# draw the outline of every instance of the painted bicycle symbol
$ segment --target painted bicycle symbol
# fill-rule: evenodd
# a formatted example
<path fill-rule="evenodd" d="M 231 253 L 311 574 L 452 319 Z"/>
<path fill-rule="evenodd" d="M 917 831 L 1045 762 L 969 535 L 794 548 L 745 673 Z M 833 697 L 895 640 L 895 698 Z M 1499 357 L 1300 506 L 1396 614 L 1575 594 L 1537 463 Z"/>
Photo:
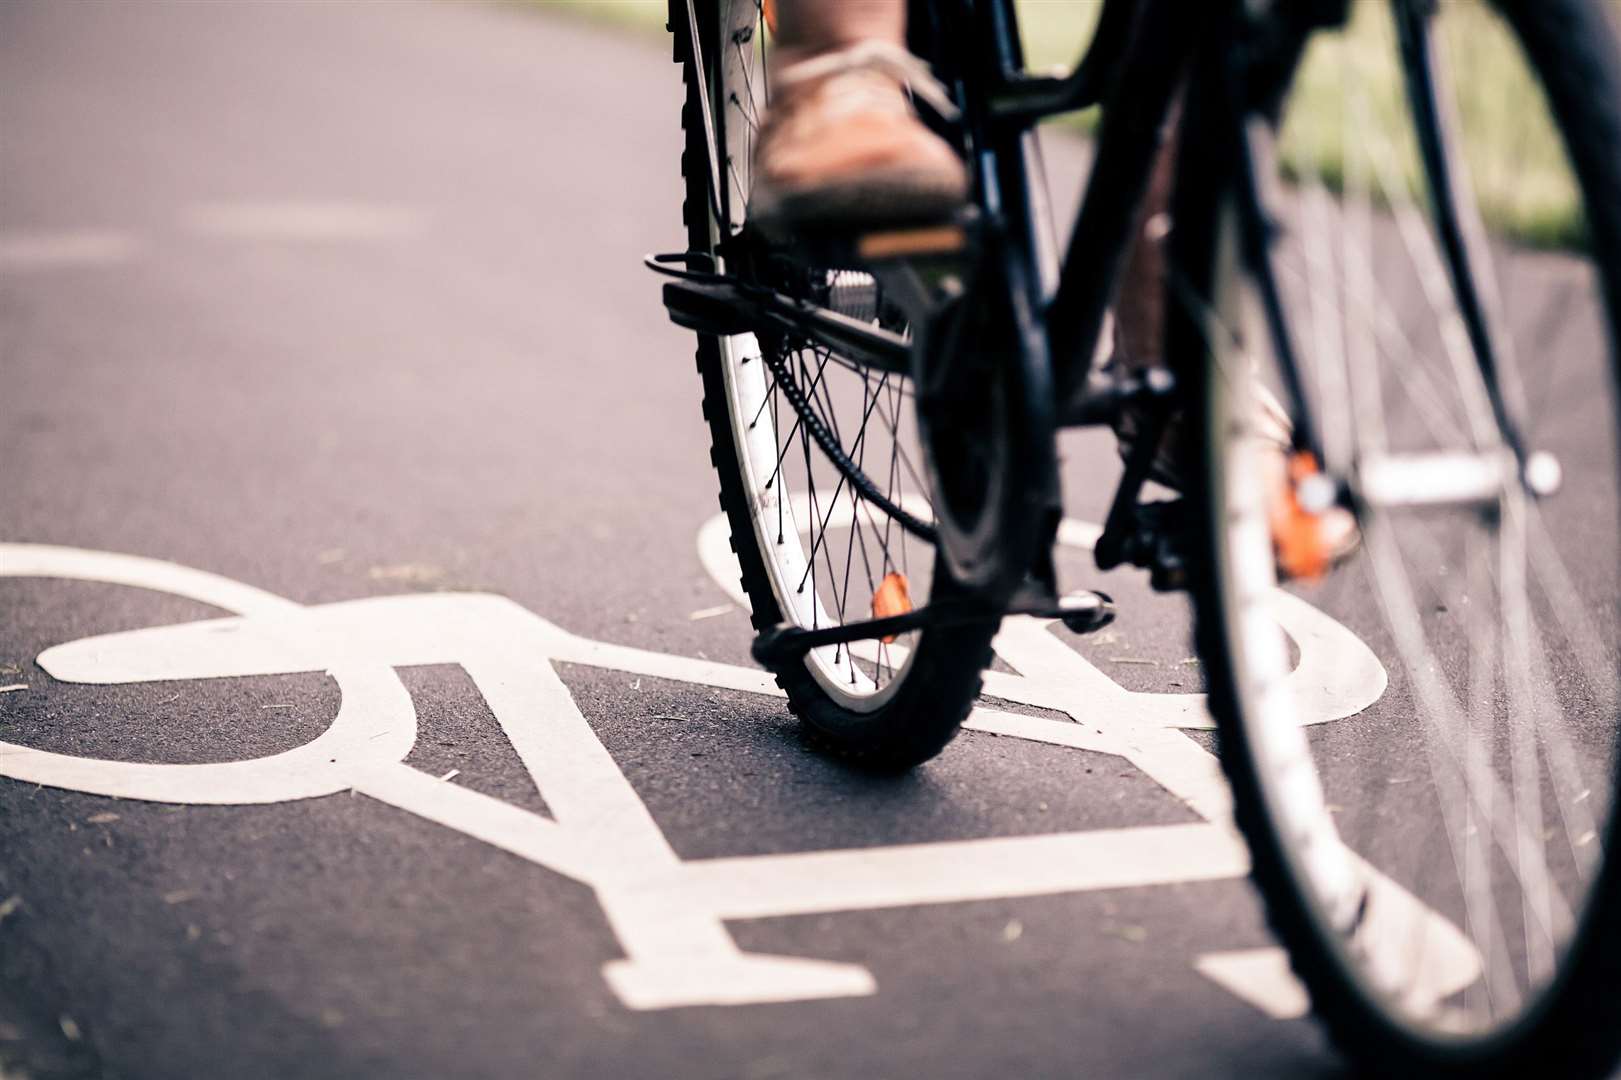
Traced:
<path fill-rule="evenodd" d="M 765 672 L 587 640 L 498 595 L 445 593 L 381 597 L 309 606 L 212 574 L 153 559 L 53 546 L 0 543 L 0 576 L 57 578 L 138 587 L 196 600 L 232 613 L 228 617 L 90 637 L 49 648 L 37 660 L 57 680 L 98 685 L 327 671 L 341 689 L 341 706 L 324 733 L 298 748 L 258 759 L 207 764 L 152 764 L 83 758 L 0 742 L 0 777 L 111 797 L 188 804 L 266 804 L 354 791 L 461 832 L 593 888 L 624 951 L 602 974 L 629 1009 L 741 1004 L 872 994 L 874 978 L 863 965 L 743 951 L 725 928 L 728 920 L 931 904 L 1236 878 L 1248 872 L 1247 852 L 1229 824 L 1230 800 L 1215 758 L 1178 729 L 1210 726 L 1202 695 L 1128 693 L 1032 618 L 1008 619 L 994 647 L 1014 673 L 986 672 L 986 694 L 1070 717 L 1061 721 L 978 707 L 966 723 L 970 729 L 1122 756 L 1202 817 L 1198 823 L 743 857 L 681 860 L 589 725 L 553 665 L 567 663 L 766 695 L 781 694 Z M 429 775 L 404 763 L 417 735 L 417 716 L 397 667 L 459 663 L 474 681 L 553 813 L 546 817 Z M 1386 686 L 1385 669 L 1361 641 L 1310 605 L 1280 591 L 1275 616 L 1300 648 L 1294 688 L 1311 723 L 1351 716 L 1376 701 Z M 1277 1016 L 1305 1008 L 1277 949 L 1202 955 L 1198 969 Z M 719 521 L 700 532 L 699 553 L 718 583 L 736 582 Z M 1088 547 L 1095 527 L 1069 521 L 1060 541 Z"/>

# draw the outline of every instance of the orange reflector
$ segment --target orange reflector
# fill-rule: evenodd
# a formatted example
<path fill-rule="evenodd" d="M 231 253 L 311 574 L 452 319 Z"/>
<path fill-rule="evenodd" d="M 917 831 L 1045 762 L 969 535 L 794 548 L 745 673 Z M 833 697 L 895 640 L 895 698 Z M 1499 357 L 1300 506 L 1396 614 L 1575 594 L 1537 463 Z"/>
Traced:
<path fill-rule="evenodd" d="M 1295 579 L 1313 579 L 1321 577 L 1329 567 L 1331 554 L 1320 517 L 1302 508 L 1296 496 L 1297 487 L 1303 480 L 1319 471 L 1318 463 L 1312 453 L 1300 451 L 1289 455 L 1285 488 L 1272 504 L 1269 517 L 1278 568 L 1284 577 Z"/>
<path fill-rule="evenodd" d="M 913 610 L 907 579 L 904 574 L 893 572 L 884 577 L 874 594 L 872 607 L 875 618 L 884 618 L 904 614 Z M 882 640 L 886 643 L 893 643 L 896 635 L 886 635 Z"/>
<path fill-rule="evenodd" d="M 867 234 L 860 237 L 857 243 L 858 254 L 864 259 L 876 261 L 891 259 L 956 253 L 962 251 L 967 245 L 966 231 L 959 225 L 947 223 L 942 225 Z"/>
<path fill-rule="evenodd" d="M 768 30 L 775 36 L 777 32 L 777 6 L 775 0 L 764 0 L 763 5 L 763 14 Z"/>

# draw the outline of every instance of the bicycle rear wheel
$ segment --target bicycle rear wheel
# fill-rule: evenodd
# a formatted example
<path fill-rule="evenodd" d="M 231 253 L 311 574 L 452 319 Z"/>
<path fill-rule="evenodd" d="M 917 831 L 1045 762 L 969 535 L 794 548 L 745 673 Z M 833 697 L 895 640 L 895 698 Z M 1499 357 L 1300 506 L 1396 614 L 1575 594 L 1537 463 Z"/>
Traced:
<path fill-rule="evenodd" d="M 1621 310 L 1621 76 L 1607 8 L 1587 0 L 1536 0 L 1492 6 L 1454 1 L 1440 5 L 1356 3 L 1346 29 L 1317 33 L 1272 129 L 1251 124 L 1248 150 L 1261 171 L 1280 157 L 1289 182 L 1265 194 L 1270 237 L 1259 276 L 1234 199 L 1180 222 L 1214 254 L 1201 318 L 1210 348 L 1203 384 L 1210 549 L 1199 596 L 1199 629 L 1240 825 L 1253 848 L 1256 881 L 1318 1012 L 1346 1054 L 1378 1070 L 1405 1075 L 1606 1075 L 1621 1052 L 1621 798 L 1621 405 L 1616 352 Z M 1265 396 L 1293 401 L 1292 381 L 1306 407 L 1294 422 L 1314 425 L 1330 472 L 1345 479 L 1364 542 L 1318 582 L 1278 584 L 1273 519 Z M 1388 685 L 1373 707 L 1308 732 L 1282 683 L 1293 649 L 1267 610 L 1283 586 L 1360 634 L 1383 661 Z M 1463 226 L 1467 283 L 1450 274 L 1443 203 L 1451 197 Z M 1493 392 L 1532 452 L 1524 462 L 1504 434 Z M 1421 153 L 1425 134 L 1439 135 L 1436 161 Z M 1471 281 L 1483 318 L 1469 319 Z"/>
<path fill-rule="evenodd" d="M 935 521 L 909 377 L 869 369 L 853 359 L 791 336 L 698 334 L 697 359 L 720 494 L 755 627 L 829 627 L 919 606 L 956 591 L 944 561 L 913 523 L 932 531 Z M 733 245 L 760 242 L 749 235 L 747 216 L 753 138 L 771 96 L 766 65 L 770 36 L 760 0 L 689 0 L 671 0 L 670 22 L 685 80 L 684 216 L 690 251 L 713 259 L 717 268 L 733 274 L 772 274 L 771 286 L 811 303 L 903 333 L 906 325 L 870 274 L 824 265 L 796 246 L 776 244 L 755 265 L 727 264 Z M 977 696 L 997 622 L 990 620 L 820 648 L 774 672 L 794 712 L 821 742 L 841 755 L 878 768 L 906 768 L 934 756 L 952 739 Z M 819 423 L 840 451 L 841 462 L 811 433 Z M 865 492 L 852 480 L 855 471 L 871 482 Z"/>

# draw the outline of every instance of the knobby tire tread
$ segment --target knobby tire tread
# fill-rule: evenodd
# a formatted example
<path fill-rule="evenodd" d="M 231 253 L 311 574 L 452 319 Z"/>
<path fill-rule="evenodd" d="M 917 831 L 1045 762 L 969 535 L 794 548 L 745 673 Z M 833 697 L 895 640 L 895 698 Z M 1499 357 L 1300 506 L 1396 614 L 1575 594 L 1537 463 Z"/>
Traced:
<path fill-rule="evenodd" d="M 868 715 L 853 714 L 832 701 L 800 661 L 772 673 L 810 746 L 862 769 L 885 774 L 907 770 L 938 755 L 958 734 L 982 687 L 981 673 L 991 664 L 995 623 L 925 630 L 919 636 L 904 683 L 889 702 Z M 710 460 L 719 478 L 718 502 L 728 521 L 731 547 L 738 559 L 741 585 L 750 602 L 752 627 L 757 631 L 769 630 L 782 619 L 754 534 L 749 501 L 733 439 L 719 344 L 715 336 L 699 333 L 695 360 L 703 386 L 702 413 L 711 435 Z M 681 167 L 685 194 L 681 213 L 690 251 L 708 251 L 708 156 L 698 95 L 706 92 L 691 60 L 685 0 L 670 0 L 668 26 L 674 40 L 674 60 L 682 68 L 684 99 L 681 115 L 684 140 Z M 952 586 L 938 558 L 931 598 L 947 593 Z M 699 8 L 700 31 L 708 10 Z"/>

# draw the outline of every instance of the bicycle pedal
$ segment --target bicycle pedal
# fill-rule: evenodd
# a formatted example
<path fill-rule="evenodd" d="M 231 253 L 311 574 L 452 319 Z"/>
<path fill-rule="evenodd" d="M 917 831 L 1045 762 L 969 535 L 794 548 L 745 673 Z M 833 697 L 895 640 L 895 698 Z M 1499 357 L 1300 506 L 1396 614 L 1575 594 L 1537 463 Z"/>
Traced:
<path fill-rule="evenodd" d="M 1116 606 L 1108 594 L 1096 591 L 1083 591 L 1063 596 L 1059 602 L 1059 618 L 1070 631 L 1077 634 L 1085 634 L 1099 631 L 1112 623 L 1116 616 Z"/>
<path fill-rule="evenodd" d="M 1092 590 L 1078 590 L 1059 597 L 1054 595 L 1050 586 L 1032 579 L 1026 581 L 1009 602 L 1006 609 L 1007 615 L 1024 615 L 1040 619 L 1057 619 L 1073 632 L 1082 635 L 1100 630 L 1114 621 L 1117 609 L 1110 594 Z"/>
<path fill-rule="evenodd" d="M 1060 417 L 1060 426 L 1071 427 L 1111 425 L 1125 409 L 1168 399 L 1177 387 L 1174 376 L 1167 368 L 1149 368 L 1139 372 L 1123 375 L 1096 373 L 1089 378 L 1063 410 Z"/>
<path fill-rule="evenodd" d="M 683 328 L 701 333 L 727 336 L 751 331 L 755 327 L 738 304 L 736 290 L 728 284 L 716 284 L 685 281 L 672 281 L 663 286 L 663 303 L 672 322 Z"/>
<path fill-rule="evenodd" d="M 1186 556 L 1187 528 L 1187 508 L 1181 499 L 1169 502 L 1144 504 L 1157 509 L 1158 513 L 1151 513 L 1148 528 L 1143 538 L 1144 546 L 1137 564 L 1149 571 L 1151 588 L 1158 592 L 1174 592 L 1186 589 L 1189 583 L 1188 562 Z"/>
<path fill-rule="evenodd" d="M 1175 500 L 1140 503 L 1134 507 L 1131 519 L 1113 534 L 1107 530 L 1095 549 L 1096 560 L 1100 569 L 1106 570 L 1125 564 L 1149 570 L 1151 588 L 1160 592 L 1181 591 L 1189 586 L 1187 547 L 1188 508 L 1181 498 Z"/>
<path fill-rule="evenodd" d="M 1175 592 L 1185 590 L 1189 584 L 1186 562 L 1179 553 L 1165 545 L 1162 551 L 1157 552 L 1149 567 L 1151 589 L 1157 592 Z"/>

